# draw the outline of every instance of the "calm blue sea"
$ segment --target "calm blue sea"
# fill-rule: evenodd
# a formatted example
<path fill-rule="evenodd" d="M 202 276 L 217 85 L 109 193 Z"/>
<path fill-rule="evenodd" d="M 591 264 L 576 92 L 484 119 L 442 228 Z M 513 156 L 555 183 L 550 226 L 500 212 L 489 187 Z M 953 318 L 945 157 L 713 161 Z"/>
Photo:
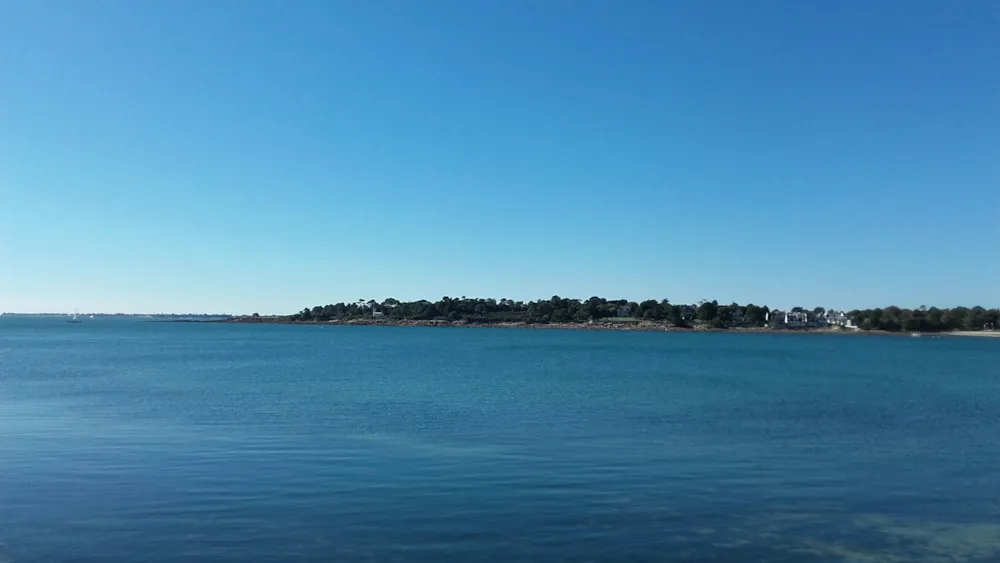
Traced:
<path fill-rule="evenodd" d="M 1000 339 L 808 335 L 636 333 L 543 330 L 221 325 L 98 319 L 72 325 L 61 319 L 2 317 L 0 321 L 0 560 L 21 562 L 334 561 L 338 562 L 555 561 L 881 562 L 1000 561 Z"/>

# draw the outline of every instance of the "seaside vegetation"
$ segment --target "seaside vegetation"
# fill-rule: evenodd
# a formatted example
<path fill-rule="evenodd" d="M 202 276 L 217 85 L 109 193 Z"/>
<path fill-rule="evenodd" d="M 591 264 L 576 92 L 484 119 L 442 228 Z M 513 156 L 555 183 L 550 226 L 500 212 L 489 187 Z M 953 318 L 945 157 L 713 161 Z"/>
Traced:
<path fill-rule="evenodd" d="M 765 327 L 768 323 L 769 306 L 726 304 L 704 300 L 696 304 L 675 304 L 666 299 L 659 300 L 651 299 L 640 302 L 593 297 L 584 300 L 563 298 L 557 295 L 547 299 L 525 302 L 508 299 L 448 297 L 435 301 L 424 300 L 403 302 L 391 297 L 380 302 L 372 300 L 312 306 L 286 318 L 294 322 L 319 322 L 360 320 L 376 316 L 391 321 L 445 321 L 478 324 L 507 323 L 543 324 L 556 323 L 623 322 L 651 322 L 685 328 L 698 326 L 716 328 L 745 327 Z M 917 309 L 891 307 L 842 312 L 857 327 L 863 330 L 936 332 L 1000 327 L 1000 310 L 980 307 L 943 309 L 923 306 Z M 790 311 L 808 313 L 813 319 L 829 313 L 822 306 L 811 309 L 795 307 Z"/>
<path fill-rule="evenodd" d="M 847 313 L 858 327 L 864 330 L 879 330 L 892 332 L 901 331 L 916 332 L 973 331 L 1000 328 L 1000 309 L 987 309 L 980 306 L 968 308 L 969 307 L 942 308 L 922 306 L 913 310 L 890 306 L 891 307 L 851 311 Z"/>

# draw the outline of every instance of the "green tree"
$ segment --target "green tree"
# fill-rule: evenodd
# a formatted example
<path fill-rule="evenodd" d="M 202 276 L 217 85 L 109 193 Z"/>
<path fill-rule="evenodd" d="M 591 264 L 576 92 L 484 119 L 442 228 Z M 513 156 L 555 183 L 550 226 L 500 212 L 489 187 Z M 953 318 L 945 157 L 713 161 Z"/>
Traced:
<path fill-rule="evenodd" d="M 734 314 L 733 307 L 731 306 L 721 306 L 716 308 L 716 316 L 712 321 L 714 325 L 720 328 L 728 327 L 732 323 Z"/>
<path fill-rule="evenodd" d="M 589 317 L 594 319 L 598 319 L 602 318 L 603 314 L 602 307 L 602 300 L 598 297 L 594 296 L 587 300 L 587 313 Z"/>
<path fill-rule="evenodd" d="M 701 322 L 711 323 L 715 321 L 718 313 L 718 302 L 714 300 L 712 301 L 702 301 L 697 308 L 697 317 Z"/>
<path fill-rule="evenodd" d="M 551 315 L 551 322 L 564 323 L 568 322 L 573 319 L 571 315 L 567 308 L 560 308 L 554 310 Z"/>
<path fill-rule="evenodd" d="M 745 323 L 755 326 L 762 326 L 766 321 L 767 314 L 766 310 L 753 304 L 746 305 L 745 316 Z"/>
<path fill-rule="evenodd" d="M 640 318 L 651 320 L 658 320 L 663 318 L 663 313 L 660 308 L 660 304 L 655 300 L 651 299 L 641 302 L 633 311 L 633 316 Z"/>
<path fill-rule="evenodd" d="M 972 308 L 967 311 L 963 325 L 966 330 L 981 330 L 988 321 L 986 310 L 982 307 L 977 306 Z"/>
<path fill-rule="evenodd" d="M 678 327 L 686 327 L 687 325 L 684 318 L 684 311 L 682 306 L 674 304 L 670 306 L 669 313 L 669 319 L 672 324 Z"/>

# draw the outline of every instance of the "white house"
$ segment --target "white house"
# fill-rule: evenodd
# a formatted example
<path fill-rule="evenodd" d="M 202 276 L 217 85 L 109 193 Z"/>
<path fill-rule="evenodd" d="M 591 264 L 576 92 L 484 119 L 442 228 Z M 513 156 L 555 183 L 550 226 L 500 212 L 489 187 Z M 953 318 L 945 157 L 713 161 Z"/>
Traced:
<path fill-rule="evenodd" d="M 790 327 L 806 327 L 809 323 L 808 313 L 803 311 L 801 312 L 792 311 L 784 314 L 784 324 Z"/>
<path fill-rule="evenodd" d="M 830 311 L 826 313 L 826 318 L 829 325 L 834 326 L 839 326 L 847 328 L 857 328 L 857 326 L 852 318 L 848 317 L 843 311 Z"/>

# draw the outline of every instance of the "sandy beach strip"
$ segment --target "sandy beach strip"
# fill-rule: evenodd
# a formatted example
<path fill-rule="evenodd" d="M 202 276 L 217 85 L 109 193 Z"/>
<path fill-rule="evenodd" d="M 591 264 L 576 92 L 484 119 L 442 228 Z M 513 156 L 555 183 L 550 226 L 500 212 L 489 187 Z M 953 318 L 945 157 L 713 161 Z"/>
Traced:
<path fill-rule="evenodd" d="M 984 330 L 982 331 L 956 331 L 945 333 L 946 335 L 961 336 L 989 337 L 1000 338 L 1000 331 L 992 331 Z"/>

